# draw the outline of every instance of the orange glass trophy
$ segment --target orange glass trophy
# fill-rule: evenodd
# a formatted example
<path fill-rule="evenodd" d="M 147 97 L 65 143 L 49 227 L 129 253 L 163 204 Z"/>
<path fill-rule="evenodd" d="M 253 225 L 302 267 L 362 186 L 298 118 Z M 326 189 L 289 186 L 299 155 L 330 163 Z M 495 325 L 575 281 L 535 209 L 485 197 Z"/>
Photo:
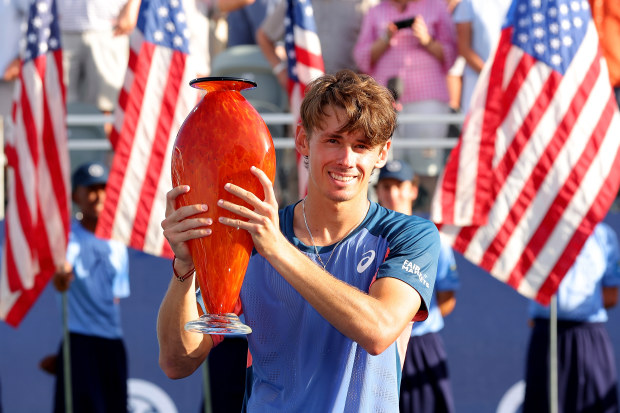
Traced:
<path fill-rule="evenodd" d="M 275 176 L 275 151 L 270 133 L 264 121 L 255 109 L 241 94 L 241 90 L 256 87 L 256 83 L 242 79 L 223 77 L 196 78 L 190 82 L 191 86 L 204 90 L 206 94 L 186 118 L 177 135 L 172 154 L 171 165 L 173 186 L 185 184 L 190 185 L 190 192 L 177 197 L 177 207 L 196 204 L 208 204 L 209 210 L 203 214 L 213 219 L 212 235 L 189 241 L 189 246 L 196 271 L 196 276 L 207 313 L 185 325 L 185 330 L 209 334 L 246 334 L 252 332 L 233 312 L 237 302 L 253 246 L 252 238 L 248 232 L 224 225 L 217 221 L 220 216 L 239 218 L 228 211 L 217 206 L 217 200 L 222 199 L 253 208 L 223 189 L 226 183 L 232 183 L 255 194 L 258 198 L 263 199 L 264 193 L 258 178 L 250 172 L 250 167 L 255 166 L 264 171 L 273 183 Z"/>

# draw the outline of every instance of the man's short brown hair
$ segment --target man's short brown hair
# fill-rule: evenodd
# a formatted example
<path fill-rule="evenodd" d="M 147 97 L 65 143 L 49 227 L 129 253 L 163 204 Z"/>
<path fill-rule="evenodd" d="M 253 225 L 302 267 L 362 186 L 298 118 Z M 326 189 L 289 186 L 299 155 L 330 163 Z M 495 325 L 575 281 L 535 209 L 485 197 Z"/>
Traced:
<path fill-rule="evenodd" d="M 339 107 L 345 110 L 348 120 L 338 132 L 341 133 L 357 131 L 362 131 L 369 140 L 372 146 L 383 145 L 392 137 L 396 124 L 396 114 L 393 103 L 393 96 L 386 88 L 380 85 L 370 76 L 356 73 L 350 70 L 342 70 L 334 74 L 326 74 L 316 79 L 309 84 L 300 109 L 301 123 L 309 137 L 313 131 L 321 127 L 326 115 L 325 106 Z"/>

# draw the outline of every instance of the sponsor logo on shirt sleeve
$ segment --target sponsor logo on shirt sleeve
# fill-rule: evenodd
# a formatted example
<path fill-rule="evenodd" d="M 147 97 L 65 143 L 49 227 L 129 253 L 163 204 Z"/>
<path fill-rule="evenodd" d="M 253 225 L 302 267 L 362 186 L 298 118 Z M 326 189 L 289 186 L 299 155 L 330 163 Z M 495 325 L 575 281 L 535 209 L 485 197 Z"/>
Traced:
<path fill-rule="evenodd" d="M 402 265 L 402 269 L 418 277 L 419 281 L 427 288 L 430 288 L 430 284 L 427 279 L 427 274 L 423 273 L 418 265 L 408 260 L 405 260 Z"/>

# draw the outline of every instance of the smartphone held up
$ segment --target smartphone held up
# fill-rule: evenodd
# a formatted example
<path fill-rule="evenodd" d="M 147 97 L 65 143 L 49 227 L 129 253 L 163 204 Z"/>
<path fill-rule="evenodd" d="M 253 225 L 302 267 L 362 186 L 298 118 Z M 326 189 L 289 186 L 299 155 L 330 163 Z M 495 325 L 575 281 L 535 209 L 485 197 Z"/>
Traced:
<path fill-rule="evenodd" d="M 399 30 L 401 29 L 410 28 L 414 22 L 415 20 L 415 16 L 413 17 L 401 20 L 395 21 L 394 23 Z"/>

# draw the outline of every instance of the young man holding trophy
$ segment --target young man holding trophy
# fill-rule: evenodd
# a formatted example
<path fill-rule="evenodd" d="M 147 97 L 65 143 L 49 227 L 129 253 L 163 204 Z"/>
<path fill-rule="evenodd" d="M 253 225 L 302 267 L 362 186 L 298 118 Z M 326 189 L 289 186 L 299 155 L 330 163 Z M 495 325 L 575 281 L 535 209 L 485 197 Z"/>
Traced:
<path fill-rule="evenodd" d="M 191 257 L 188 241 L 216 235 L 216 222 L 251 234 L 254 245 L 241 290 L 239 310 L 253 331 L 248 337 L 249 352 L 246 409 L 250 411 L 397 411 L 401 370 L 412 321 L 425 320 L 432 295 L 440 246 L 437 228 L 427 220 L 390 211 L 367 199 L 370 174 L 386 163 L 396 120 L 391 93 L 368 76 L 342 71 L 334 75 L 324 75 L 310 84 L 300 110 L 301 122 L 295 137 L 296 148 L 304 158 L 309 174 L 307 197 L 279 211 L 272 183 L 260 169 L 253 167 L 251 172 L 262 185 L 264 200 L 237 185 L 227 184 L 225 188 L 238 202 L 219 200 L 216 205 L 192 205 L 176 208 L 176 198 L 192 190 L 185 184 L 168 192 L 166 218 L 162 223 L 165 235 L 175 254 L 173 277 L 160 308 L 157 327 L 160 350 L 160 366 L 170 378 L 180 378 L 193 374 L 222 336 L 184 331 L 186 323 L 199 317 L 193 272 L 193 260 L 218 260 L 217 256 Z"/>

